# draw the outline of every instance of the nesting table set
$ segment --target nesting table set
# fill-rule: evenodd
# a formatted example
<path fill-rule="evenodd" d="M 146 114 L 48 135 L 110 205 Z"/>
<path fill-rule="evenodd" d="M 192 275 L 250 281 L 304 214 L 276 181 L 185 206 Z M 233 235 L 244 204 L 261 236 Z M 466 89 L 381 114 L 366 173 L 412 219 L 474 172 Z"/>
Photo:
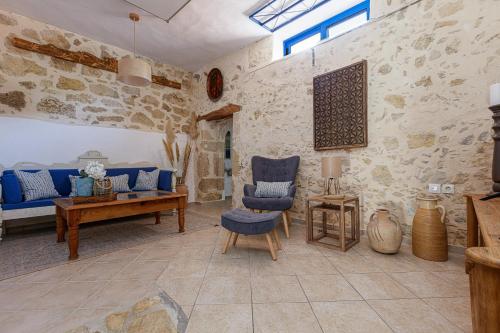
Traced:
<path fill-rule="evenodd" d="M 345 252 L 360 241 L 360 225 L 359 198 L 347 195 L 342 198 L 334 198 L 324 195 L 308 197 L 306 205 L 307 237 L 307 242 L 313 244 L 333 248 L 337 248 Z M 316 222 L 314 216 L 315 211 L 321 213 L 321 221 Z M 337 219 L 332 224 L 328 223 L 328 215 L 333 215 Z M 336 223 L 338 221 L 338 230 L 335 229 Z"/>

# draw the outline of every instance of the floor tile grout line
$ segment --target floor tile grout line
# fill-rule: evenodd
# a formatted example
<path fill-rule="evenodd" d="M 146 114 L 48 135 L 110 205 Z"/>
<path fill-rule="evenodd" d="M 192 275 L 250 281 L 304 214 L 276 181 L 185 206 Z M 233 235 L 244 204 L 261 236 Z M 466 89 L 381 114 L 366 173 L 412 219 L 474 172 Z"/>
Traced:
<path fill-rule="evenodd" d="M 301 289 L 305 296 L 310 309 L 314 316 L 322 332 L 325 333 L 323 327 L 316 314 L 313 308 L 310 300 L 301 283 L 298 275 L 295 275 Z"/>
<path fill-rule="evenodd" d="M 347 282 L 358 294 L 362 299 L 377 315 L 384 323 L 392 332 L 396 332 L 389 324 L 371 305 L 355 287 L 350 282 L 343 273 L 339 270 L 340 274 Z M 334 264 L 330 262 L 331 264 L 335 266 Z"/>
<path fill-rule="evenodd" d="M 205 283 L 205 282 L 207 275 L 208 269 L 214 255 L 215 249 L 218 245 L 214 245 L 214 249 L 213 247 L 209 260 L 208 258 L 208 263 L 205 268 L 204 274 L 202 280 L 202 282 L 199 288 L 195 299 L 193 303 L 193 307 L 190 314 L 188 318 L 188 322 L 186 328 L 186 330 L 189 326 L 189 323 L 192 315 L 198 305 L 202 305 L 198 303 L 198 299 L 201 291 Z M 219 232 L 220 234 L 220 230 L 219 228 Z"/>
<path fill-rule="evenodd" d="M 441 313 L 441 312 L 433 307 L 422 298 L 419 299 L 424 303 L 424 304 L 432 309 L 434 309 L 437 313 L 440 316 L 444 319 L 454 327 L 458 328 L 460 331 L 465 332 L 465 330 L 464 330 L 454 323 L 452 322 L 442 314 Z"/>

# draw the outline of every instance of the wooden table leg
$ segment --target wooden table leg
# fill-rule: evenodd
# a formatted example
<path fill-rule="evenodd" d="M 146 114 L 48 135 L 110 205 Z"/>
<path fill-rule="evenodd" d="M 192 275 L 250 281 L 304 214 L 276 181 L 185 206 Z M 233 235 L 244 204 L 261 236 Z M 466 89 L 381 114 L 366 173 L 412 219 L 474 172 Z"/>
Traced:
<path fill-rule="evenodd" d="M 161 212 L 155 212 L 155 224 L 161 224 Z"/>
<path fill-rule="evenodd" d="M 57 242 L 64 242 L 65 240 L 65 228 L 66 230 L 65 223 L 66 222 L 63 218 L 62 213 L 63 213 L 61 208 L 57 206 L 56 207 L 56 222 L 57 238 Z"/>
<path fill-rule="evenodd" d="M 236 244 L 238 239 L 239 233 L 235 233 L 235 235 L 233 241 L 233 246 L 237 247 L 236 246 Z"/>
<path fill-rule="evenodd" d="M 345 209 L 344 204 L 341 205 L 340 214 L 341 214 L 340 219 L 340 238 L 341 248 L 344 253 L 346 250 L 345 231 Z"/>
<path fill-rule="evenodd" d="M 356 221 L 355 212 L 355 206 L 351 212 L 350 211 L 351 223 L 351 239 L 352 241 L 356 240 L 356 224 L 355 219 Z"/>
<path fill-rule="evenodd" d="M 185 209 L 183 208 L 179 208 L 178 211 L 178 217 L 179 233 L 183 233 L 185 230 Z"/>
<path fill-rule="evenodd" d="M 356 228 L 356 237 L 357 241 L 360 241 L 360 206 L 359 199 L 357 199 L 355 205 L 356 205 L 355 208 L 356 222 L 355 220 Z"/>
<path fill-rule="evenodd" d="M 326 212 L 322 212 L 322 221 L 323 233 L 325 237 L 327 233 L 327 214 Z"/>
<path fill-rule="evenodd" d="M 73 260 L 78 259 L 79 235 L 79 229 L 80 211 L 70 211 L 67 216 L 68 234 L 68 245 L 70 254 L 69 256 L 69 260 Z"/>

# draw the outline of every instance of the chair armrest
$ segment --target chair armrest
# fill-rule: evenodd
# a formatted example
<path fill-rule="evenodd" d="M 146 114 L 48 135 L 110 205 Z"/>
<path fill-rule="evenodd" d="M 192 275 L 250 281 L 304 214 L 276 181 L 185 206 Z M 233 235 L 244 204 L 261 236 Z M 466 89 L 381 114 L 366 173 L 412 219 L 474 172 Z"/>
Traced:
<path fill-rule="evenodd" d="M 244 186 L 244 196 L 251 197 L 255 197 L 256 185 L 246 184 Z"/>
<path fill-rule="evenodd" d="M 292 184 L 292 186 L 291 184 L 288 190 L 288 196 L 292 198 L 294 198 L 296 191 L 296 185 Z"/>

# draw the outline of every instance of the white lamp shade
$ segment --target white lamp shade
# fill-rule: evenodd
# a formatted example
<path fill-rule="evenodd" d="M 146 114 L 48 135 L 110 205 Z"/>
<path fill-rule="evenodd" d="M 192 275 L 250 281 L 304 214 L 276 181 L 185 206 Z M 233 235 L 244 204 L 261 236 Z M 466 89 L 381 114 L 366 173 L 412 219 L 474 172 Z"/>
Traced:
<path fill-rule="evenodd" d="M 140 59 L 134 57 L 126 56 L 118 61 L 118 70 L 117 79 L 122 82 L 134 86 L 139 86 L 143 87 L 151 84 L 151 66 L 146 62 Z"/>
<path fill-rule="evenodd" d="M 324 157 L 323 156 L 321 165 L 322 175 L 323 178 L 328 178 L 341 177 L 342 173 L 342 158 L 337 156 L 332 156 L 334 157 Z"/>

